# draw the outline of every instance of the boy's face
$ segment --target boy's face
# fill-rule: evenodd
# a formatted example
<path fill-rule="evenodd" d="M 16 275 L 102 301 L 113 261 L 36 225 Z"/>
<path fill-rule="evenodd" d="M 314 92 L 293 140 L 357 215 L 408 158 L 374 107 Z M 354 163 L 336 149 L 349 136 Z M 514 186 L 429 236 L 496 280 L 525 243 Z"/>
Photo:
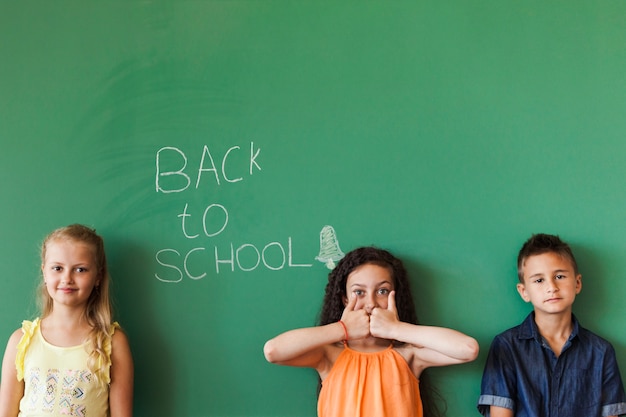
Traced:
<path fill-rule="evenodd" d="M 548 314 L 569 313 L 576 296 L 581 290 L 582 286 L 581 275 L 575 273 L 572 263 L 569 259 L 553 252 L 548 252 L 543 254 L 531 256 L 524 261 L 522 269 L 524 282 L 517 284 L 517 290 L 524 301 L 532 303 L 536 314 Z"/>

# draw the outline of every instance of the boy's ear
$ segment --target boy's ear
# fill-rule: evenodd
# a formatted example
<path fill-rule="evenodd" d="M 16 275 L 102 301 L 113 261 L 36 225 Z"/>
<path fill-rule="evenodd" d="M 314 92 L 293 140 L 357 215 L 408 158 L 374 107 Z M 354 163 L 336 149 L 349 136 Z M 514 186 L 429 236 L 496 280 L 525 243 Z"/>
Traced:
<path fill-rule="evenodd" d="M 530 299 L 527 294 L 525 287 L 526 286 L 522 283 L 518 283 L 516 287 L 518 292 L 520 296 L 525 302 L 529 302 L 531 300 Z"/>
<path fill-rule="evenodd" d="M 581 292 L 582 288 L 582 275 L 580 274 L 579 273 L 576 277 L 576 294 L 578 294 Z"/>

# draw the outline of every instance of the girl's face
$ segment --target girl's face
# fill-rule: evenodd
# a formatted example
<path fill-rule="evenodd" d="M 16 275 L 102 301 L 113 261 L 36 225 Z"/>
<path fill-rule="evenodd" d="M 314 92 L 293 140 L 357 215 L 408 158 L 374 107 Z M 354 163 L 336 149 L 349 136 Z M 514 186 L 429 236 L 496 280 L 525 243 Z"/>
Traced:
<path fill-rule="evenodd" d="M 365 309 L 369 315 L 374 308 L 381 308 L 386 309 L 388 305 L 388 301 L 389 293 L 394 290 L 394 283 L 390 271 L 386 268 L 378 265 L 370 264 L 364 264 L 351 272 L 348 276 L 346 283 L 346 292 L 347 296 L 344 300 L 344 305 L 347 305 L 348 301 L 354 297 L 358 299 L 354 310 Z"/>
<path fill-rule="evenodd" d="M 42 265 L 42 271 L 47 291 L 54 302 L 55 306 L 59 304 L 71 307 L 79 307 L 84 308 L 94 287 L 99 284 L 99 275 L 92 246 L 83 243 L 65 239 L 56 239 L 47 243 L 44 261 Z"/>

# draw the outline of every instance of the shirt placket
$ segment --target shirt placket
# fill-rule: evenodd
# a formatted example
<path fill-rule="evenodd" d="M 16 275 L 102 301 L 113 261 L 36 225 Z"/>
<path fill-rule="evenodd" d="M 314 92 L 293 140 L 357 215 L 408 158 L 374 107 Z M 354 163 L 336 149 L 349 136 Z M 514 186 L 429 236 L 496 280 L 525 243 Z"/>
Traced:
<path fill-rule="evenodd" d="M 563 382 L 563 375 L 566 367 L 565 364 L 565 354 L 570 345 L 569 339 L 565 344 L 560 355 L 557 357 L 545 340 L 542 340 L 542 346 L 548 359 L 550 374 L 550 383 L 549 387 L 550 393 L 550 400 L 548 405 L 549 411 L 549 417 L 568 417 L 568 409 L 562 402 L 561 394 L 563 393 L 561 386 Z"/>

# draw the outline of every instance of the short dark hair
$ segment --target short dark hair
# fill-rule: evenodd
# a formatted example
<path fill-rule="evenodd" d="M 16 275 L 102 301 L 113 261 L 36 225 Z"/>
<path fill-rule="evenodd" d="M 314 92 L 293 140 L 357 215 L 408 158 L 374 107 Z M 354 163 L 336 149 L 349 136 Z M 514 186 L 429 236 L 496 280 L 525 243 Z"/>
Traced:
<path fill-rule="evenodd" d="M 520 250 L 517 261 L 518 277 L 520 283 L 523 283 L 523 267 L 524 263 L 529 257 L 546 253 L 555 253 L 569 260 L 572 264 L 575 274 L 578 274 L 578 268 L 576 260 L 570 246 L 556 235 L 539 233 L 537 234 L 533 234 L 524 244 Z"/>

